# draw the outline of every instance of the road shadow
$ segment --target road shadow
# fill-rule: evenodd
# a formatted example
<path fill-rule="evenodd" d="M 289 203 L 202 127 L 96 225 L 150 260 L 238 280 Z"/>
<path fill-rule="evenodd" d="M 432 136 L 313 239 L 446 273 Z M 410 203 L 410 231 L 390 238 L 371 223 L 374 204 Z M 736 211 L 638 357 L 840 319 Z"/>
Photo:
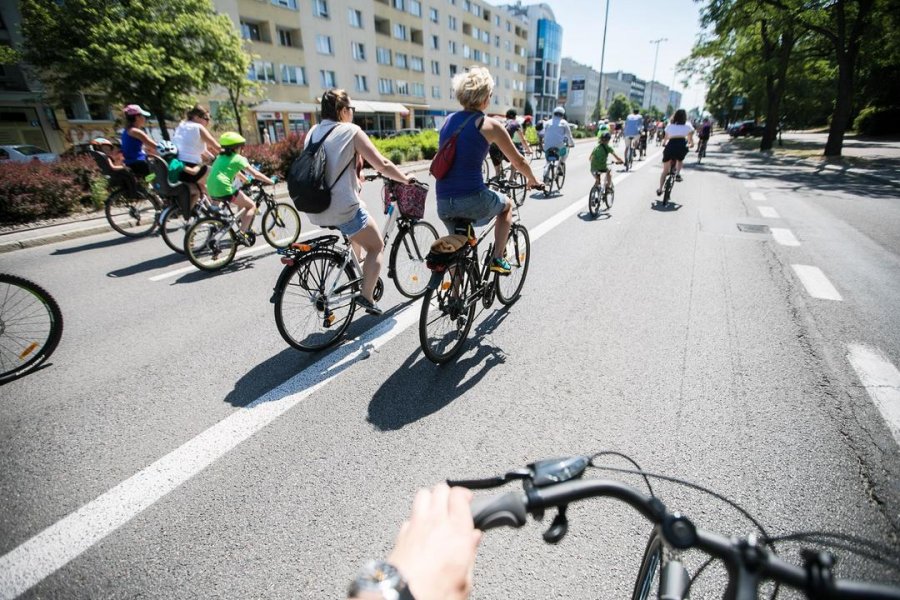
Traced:
<path fill-rule="evenodd" d="M 598 221 L 602 221 L 607 220 L 611 218 L 611 213 L 608 211 L 601 212 L 596 218 L 589 212 L 579 212 L 577 216 L 582 220 L 589 222 Z"/>
<path fill-rule="evenodd" d="M 94 242 L 77 246 L 56 249 L 50 255 L 67 255 L 87 251 L 108 248 L 139 241 L 144 238 L 133 238 L 123 236 L 115 238 Z"/>
<path fill-rule="evenodd" d="M 667 204 L 663 205 L 662 200 L 654 200 L 650 206 L 651 209 L 658 212 L 674 212 L 679 210 L 683 206 L 671 200 Z"/>
<path fill-rule="evenodd" d="M 216 271 L 204 271 L 198 270 L 187 273 L 173 281 L 172 285 L 179 284 L 188 284 L 207 279 L 213 277 L 222 276 L 254 268 L 256 261 L 276 253 L 273 248 L 271 252 L 265 252 L 249 255 L 245 255 L 234 260 L 224 268 Z"/>
<path fill-rule="evenodd" d="M 187 260 L 184 255 L 173 253 L 169 254 L 126 267 L 108 272 L 107 276 L 113 278 L 118 278 L 125 277 L 167 267 Z"/>
<path fill-rule="evenodd" d="M 456 360 L 444 365 L 434 365 L 417 349 L 390 375 L 374 394 L 368 408 L 367 421 L 380 431 L 394 431 L 439 411 L 477 385 L 493 367 L 505 363 L 505 355 L 501 349 L 491 344 L 488 336 L 505 320 L 509 313 L 508 307 L 502 307 L 478 324 L 470 334 L 462 353 Z"/>

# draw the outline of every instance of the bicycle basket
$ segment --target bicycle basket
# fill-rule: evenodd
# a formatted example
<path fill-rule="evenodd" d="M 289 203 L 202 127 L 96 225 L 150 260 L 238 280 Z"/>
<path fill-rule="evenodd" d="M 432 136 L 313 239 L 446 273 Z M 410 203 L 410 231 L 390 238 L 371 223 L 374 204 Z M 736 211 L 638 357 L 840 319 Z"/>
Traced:
<path fill-rule="evenodd" d="M 421 219 L 424 215 L 425 203 L 428 191 L 428 185 L 418 182 L 406 185 L 397 183 L 393 184 L 393 193 L 397 201 L 398 208 L 403 216 L 413 219 Z"/>

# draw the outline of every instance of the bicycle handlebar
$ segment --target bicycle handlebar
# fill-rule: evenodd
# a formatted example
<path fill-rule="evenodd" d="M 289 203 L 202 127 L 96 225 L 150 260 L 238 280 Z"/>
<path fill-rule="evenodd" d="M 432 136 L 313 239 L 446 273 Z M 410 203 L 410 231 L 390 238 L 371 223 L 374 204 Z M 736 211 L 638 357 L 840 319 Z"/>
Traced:
<path fill-rule="evenodd" d="M 695 548 L 723 561 L 729 574 L 729 583 L 724 598 L 738 600 L 756 600 L 760 582 L 769 579 L 804 592 L 811 598 L 823 598 L 874 600 L 890 599 L 900 600 L 900 589 L 876 584 L 834 578 L 829 565 L 816 563 L 805 568 L 786 562 L 769 551 L 752 537 L 747 539 L 729 538 L 710 532 L 695 529 L 690 521 L 676 513 L 669 513 L 659 499 L 644 494 L 625 484 L 611 480 L 589 479 L 566 481 L 544 487 L 527 486 L 524 490 L 474 498 L 471 507 L 475 527 L 483 531 L 502 526 L 520 527 L 526 524 L 528 514 L 539 515 L 547 508 L 564 508 L 572 502 L 597 497 L 610 497 L 625 502 L 659 528 L 667 544 L 677 549 Z"/>

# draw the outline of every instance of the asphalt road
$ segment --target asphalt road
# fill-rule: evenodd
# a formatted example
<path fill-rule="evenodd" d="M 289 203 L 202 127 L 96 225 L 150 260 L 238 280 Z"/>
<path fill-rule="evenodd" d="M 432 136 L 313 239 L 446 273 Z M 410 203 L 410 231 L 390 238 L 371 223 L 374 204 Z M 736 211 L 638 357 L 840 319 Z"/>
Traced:
<path fill-rule="evenodd" d="M 833 530 L 868 537 L 900 552 L 900 433 L 881 416 L 900 395 L 896 382 L 867 375 L 872 360 L 900 365 L 900 212 L 895 189 L 874 182 L 724 151 L 716 137 L 702 166 L 690 162 L 667 210 L 656 204 L 659 149 L 632 174 L 617 173 L 616 204 L 597 221 L 587 214 L 589 143 L 576 147 L 563 194 L 546 200 L 534 193 L 520 213 L 533 238 L 532 263 L 522 298 L 508 310 L 496 305 L 480 314 L 462 356 L 452 365 L 437 368 L 421 356 L 417 331 L 418 303 L 405 302 L 388 280 L 384 317 L 358 316 L 340 348 L 311 356 L 291 349 L 278 336 L 269 297 L 282 265 L 269 248 L 246 254 L 221 274 L 200 274 L 156 239 L 129 240 L 110 234 L 5 254 L 2 269 L 34 279 L 54 293 L 65 314 L 65 335 L 49 366 L 0 389 L 0 597 L 340 597 L 364 560 L 385 555 L 417 489 L 446 478 L 494 475 L 543 457 L 611 450 L 628 453 L 647 470 L 691 479 L 739 502 L 775 535 L 801 530 Z M 636 514 L 608 500 L 571 506 L 569 536 L 556 547 L 542 543 L 540 525 L 486 534 L 476 570 L 475 598 L 626 597 L 650 528 Z M 753 526 L 721 501 L 659 481 L 654 487 L 666 503 L 719 533 L 750 533 Z M 841 553 L 840 574 L 900 582 L 900 575 Z M 713 597 L 723 572 L 709 569 L 692 590 L 697 598 Z M 822 285 L 803 281 L 817 267 L 840 299 L 822 299 Z M 379 185 L 369 184 L 364 197 L 377 212 Z M 767 225 L 763 232 L 742 232 L 737 225 Z M 432 201 L 425 217 L 438 225 Z"/>

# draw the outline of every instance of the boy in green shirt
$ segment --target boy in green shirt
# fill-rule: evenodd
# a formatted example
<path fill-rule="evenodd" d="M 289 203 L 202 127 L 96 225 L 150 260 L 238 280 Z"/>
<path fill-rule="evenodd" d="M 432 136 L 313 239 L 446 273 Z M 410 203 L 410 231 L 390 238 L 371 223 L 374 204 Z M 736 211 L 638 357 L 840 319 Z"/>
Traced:
<path fill-rule="evenodd" d="M 597 185 L 601 184 L 601 177 L 604 172 L 606 175 L 606 185 L 610 190 L 613 187 L 611 173 L 607 164 L 610 154 L 614 157 L 617 164 L 622 164 L 623 160 L 618 156 L 609 144 L 611 137 L 611 133 L 607 130 L 601 135 L 597 145 L 593 151 L 590 158 L 591 171 L 595 178 Z"/>

